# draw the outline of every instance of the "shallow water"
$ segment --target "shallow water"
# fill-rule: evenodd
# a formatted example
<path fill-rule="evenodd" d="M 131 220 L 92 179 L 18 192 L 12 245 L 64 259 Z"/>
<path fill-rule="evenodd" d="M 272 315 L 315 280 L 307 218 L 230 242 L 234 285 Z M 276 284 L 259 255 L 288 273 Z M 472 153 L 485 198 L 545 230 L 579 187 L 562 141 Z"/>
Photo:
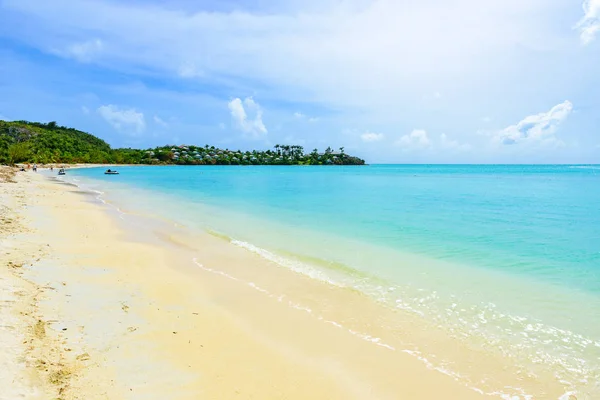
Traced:
<path fill-rule="evenodd" d="M 527 374 L 549 373 L 569 391 L 578 391 L 580 398 L 600 397 L 600 236 L 600 167 L 596 166 L 391 166 L 335 167 L 123 167 L 119 176 L 104 176 L 101 169 L 70 170 L 65 178 L 87 188 L 104 192 L 104 197 L 126 210 L 159 215 L 194 229 L 205 229 L 276 263 L 336 285 L 353 287 L 386 304 L 425 317 L 472 346 L 512 357 Z"/>

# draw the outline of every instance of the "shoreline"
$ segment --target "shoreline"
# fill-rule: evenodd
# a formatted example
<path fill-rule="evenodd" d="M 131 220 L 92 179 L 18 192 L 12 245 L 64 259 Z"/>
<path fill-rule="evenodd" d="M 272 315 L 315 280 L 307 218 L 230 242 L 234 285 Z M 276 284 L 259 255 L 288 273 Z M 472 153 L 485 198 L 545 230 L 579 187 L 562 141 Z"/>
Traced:
<path fill-rule="evenodd" d="M 27 218 L 35 221 L 35 232 L 27 241 L 36 243 L 49 242 L 51 253 L 27 269 L 24 275 L 39 285 L 43 282 L 54 281 L 40 309 L 45 319 L 54 320 L 59 312 L 74 323 L 57 333 L 53 323 L 46 330 L 70 344 L 69 331 L 83 331 L 76 341 L 85 345 L 77 355 L 90 360 L 72 362 L 81 367 L 69 380 L 69 399 L 84 395 L 92 397 L 110 380 L 115 389 L 108 398 L 136 398 L 157 367 L 162 373 L 150 392 L 173 398 L 192 398 L 202 393 L 210 398 L 248 397 L 271 398 L 397 398 L 402 395 L 417 399 L 451 398 L 476 399 L 484 396 L 419 358 L 420 354 L 410 354 L 385 327 L 386 320 L 397 314 L 383 312 L 378 305 L 350 291 L 332 287 L 269 264 L 255 255 L 209 235 L 192 235 L 139 218 L 137 228 L 125 229 L 125 224 L 75 187 L 55 184 L 39 176 L 28 178 L 17 177 L 17 185 L 24 186 L 29 200 Z M 414 328 L 421 322 L 409 316 L 402 316 L 406 325 L 401 335 L 406 343 L 424 334 L 436 347 L 452 343 L 434 331 L 428 332 Z M 370 326 L 372 319 L 357 319 L 334 305 L 353 304 L 345 309 L 364 317 L 376 313 L 384 323 L 381 328 Z M 80 329 L 92 325 L 88 312 L 104 317 L 107 326 Z M 136 396 L 126 391 L 135 377 L 147 379 L 136 387 Z M 90 299 L 91 293 L 100 293 L 106 304 L 99 305 Z M 112 336 L 108 352 L 97 336 Z M 498 362 L 479 354 L 495 370 Z M 124 345 L 140 349 L 136 352 L 118 350 Z M 203 338 L 200 349 L 190 345 L 199 338 Z M 140 363 L 142 357 L 152 368 L 143 369 Z M 77 295 L 77 305 L 66 301 Z M 67 292 L 73 286 L 84 293 Z M 213 376 L 208 383 L 200 376 Z M 129 224 L 136 218 L 127 214 Z M 332 309 L 323 311 L 323 303 Z M 458 347 L 456 357 L 462 357 Z"/>
<path fill-rule="evenodd" d="M 376 165 L 367 163 L 359 165 L 350 164 L 338 165 L 321 165 L 299 164 L 279 164 L 275 165 L 267 164 L 248 165 L 240 164 L 225 164 L 205 165 L 183 164 L 109 164 L 75 163 L 71 164 L 67 163 L 49 163 L 45 164 L 38 164 L 39 171 L 48 170 L 51 168 L 58 169 L 62 168 L 69 169 L 77 169 L 113 167 L 362 167 Z M 25 168 L 27 172 L 33 172 L 32 169 L 27 170 L 28 164 L 32 168 L 35 163 L 31 162 L 32 163 L 18 163 L 13 166 L 9 166 L 0 164 L 0 168 Z"/>

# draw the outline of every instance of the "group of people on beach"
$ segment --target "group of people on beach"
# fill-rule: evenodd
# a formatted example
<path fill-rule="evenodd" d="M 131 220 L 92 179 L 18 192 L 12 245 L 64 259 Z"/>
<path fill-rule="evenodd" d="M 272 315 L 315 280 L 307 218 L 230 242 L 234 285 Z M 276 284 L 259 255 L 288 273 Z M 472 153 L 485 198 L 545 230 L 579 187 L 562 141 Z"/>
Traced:
<path fill-rule="evenodd" d="M 37 172 L 37 164 L 34 164 L 33 167 L 33 171 L 36 172 Z M 25 167 L 22 166 L 19 170 L 23 172 L 26 171 Z M 31 165 L 29 164 L 27 164 L 27 170 L 31 169 Z"/>
<path fill-rule="evenodd" d="M 20 169 L 20 171 L 24 172 L 29 170 L 31 169 L 34 171 L 32 172 L 37 172 L 37 167 L 38 169 L 37 163 L 34 163 L 32 167 L 32 165 L 28 163 L 26 167 L 25 166 L 21 166 Z M 53 165 L 49 166 L 50 171 L 53 171 L 54 169 Z M 64 169 L 64 167 L 61 168 Z"/>

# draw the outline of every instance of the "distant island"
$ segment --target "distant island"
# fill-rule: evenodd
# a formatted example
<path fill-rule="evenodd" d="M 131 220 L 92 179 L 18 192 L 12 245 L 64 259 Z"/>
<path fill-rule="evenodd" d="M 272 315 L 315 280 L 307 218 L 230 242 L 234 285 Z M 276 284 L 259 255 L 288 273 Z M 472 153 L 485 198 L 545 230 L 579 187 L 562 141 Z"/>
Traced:
<path fill-rule="evenodd" d="M 103 140 L 93 135 L 71 128 L 59 126 L 54 122 L 45 123 L 22 121 L 0 121 L 0 164 L 12 165 L 26 162 L 43 164 L 58 163 L 98 163 L 113 164 L 182 165 L 365 165 L 365 160 L 346 154 L 343 147 L 336 151 L 329 147 L 321 153 L 316 149 L 306 154 L 302 146 L 294 145 L 275 145 L 273 150 L 259 151 L 243 151 L 218 148 L 214 146 L 176 145 L 168 145 L 146 149 L 119 148 L 114 150 Z"/>

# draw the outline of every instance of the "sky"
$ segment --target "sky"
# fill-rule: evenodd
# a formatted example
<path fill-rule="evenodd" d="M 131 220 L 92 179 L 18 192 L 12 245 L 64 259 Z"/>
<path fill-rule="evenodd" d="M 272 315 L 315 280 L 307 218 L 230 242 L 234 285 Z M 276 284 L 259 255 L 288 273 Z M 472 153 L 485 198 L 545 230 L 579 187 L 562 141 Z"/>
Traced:
<path fill-rule="evenodd" d="M 307 150 L 342 147 L 372 163 L 600 163 L 600 0 L 91 0 L 0 0 L 0 119 L 54 122 L 96 134 L 115 147 L 150 147 L 167 144 L 207 144 L 234 149 L 265 149 L 277 144 L 298 144 Z"/>

